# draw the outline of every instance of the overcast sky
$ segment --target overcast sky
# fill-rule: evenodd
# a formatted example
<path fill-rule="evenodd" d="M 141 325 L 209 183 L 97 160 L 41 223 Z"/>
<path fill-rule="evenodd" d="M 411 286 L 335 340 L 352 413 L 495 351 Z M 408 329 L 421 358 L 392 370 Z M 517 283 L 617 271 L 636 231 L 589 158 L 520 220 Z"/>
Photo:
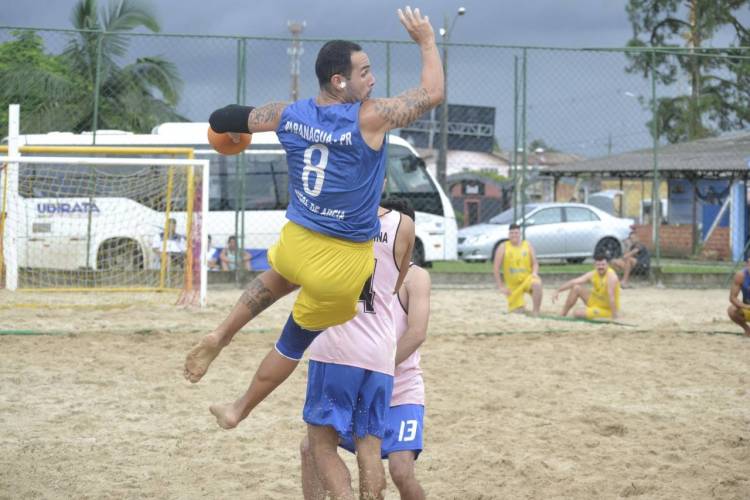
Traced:
<path fill-rule="evenodd" d="M 557 52 L 529 52 L 529 139 L 540 137 L 563 148 L 590 156 L 605 152 L 612 135 L 614 152 L 648 144 L 649 137 L 644 125 L 647 116 L 636 98 L 650 93 L 649 83 L 640 76 L 624 74 L 625 59 L 619 55 L 593 57 L 591 53 Z M 369 40 L 409 40 L 395 13 L 405 3 L 392 0 L 313 1 L 309 0 L 150 0 L 163 33 L 288 37 L 287 21 L 306 21 L 303 37 Z M 466 7 L 466 14 L 456 21 L 450 42 L 567 47 L 622 47 L 633 34 L 625 10 L 626 0 L 465 0 L 434 0 L 418 5 L 429 16 L 437 30 L 446 15 L 452 20 L 459 6 Z M 227 40 L 140 39 L 131 44 L 132 55 L 161 55 L 176 63 L 186 85 L 178 109 L 192 120 L 203 119 L 212 107 L 235 101 L 235 45 Z M 497 111 L 497 135 L 504 149 L 512 142 L 513 58 L 519 51 L 454 48 L 450 52 L 449 95 L 450 103 L 494 106 Z M 248 48 L 248 103 L 288 98 L 289 65 L 285 42 L 256 43 Z M 5 2 L 0 12 L 0 25 L 45 28 L 68 28 L 75 0 L 21 0 Z M 398 47 L 393 53 L 392 91 L 398 92 L 418 82 L 418 55 L 413 47 Z M 301 95 L 315 93 L 314 56 L 320 44 L 307 42 L 301 64 Z M 376 95 L 385 95 L 385 52 L 381 44 L 364 45 L 371 58 L 378 83 Z M 49 36 L 44 39 L 48 51 L 59 52 L 66 42 L 62 36 Z M 734 41 L 727 33 L 719 34 L 710 44 L 722 47 Z"/>
<path fill-rule="evenodd" d="M 386 0 L 315 1 L 307 0 L 146 0 L 154 9 L 165 33 L 194 33 L 218 35 L 287 36 L 287 20 L 307 21 L 305 35 L 317 38 L 404 39 L 405 35 L 396 17 L 395 10 L 405 5 L 404 1 Z M 549 45 L 571 47 L 597 46 L 622 47 L 632 33 L 625 10 L 626 0 L 466 0 L 462 2 L 451 0 L 432 0 L 414 5 L 430 16 L 434 26 L 442 24 L 445 15 L 452 18 L 459 6 L 466 7 L 466 14 L 457 23 L 452 37 L 455 42 L 525 45 Z M 70 28 L 70 16 L 75 0 L 25 0 L 5 2 L 0 14 L 0 20 L 4 25 L 61 28 Z M 713 44 L 722 45 L 732 41 L 729 36 L 720 36 Z"/>
<path fill-rule="evenodd" d="M 321 38 L 405 39 L 405 34 L 397 20 L 395 11 L 406 3 L 392 0 L 311 1 L 307 0 L 210 0 L 206 1 L 184 0 L 151 0 L 152 5 L 165 32 L 225 35 L 287 36 L 287 20 L 303 20 L 307 22 L 306 36 Z M 468 0 L 461 2 L 450 0 L 432 0 L 415 5 L 430 17 L 434 25 L 442 24 L 444 15 L 453 16 L 459 6 L 466 7 L 466 15 L 457 22 L 453 36 L 455 42 L 579 46 L 622 46 L 631 33 L 624 7 L 625 2 L 616 0 L 532 0 L 518 1 Z M 70 14 L 75 0 L 24 0 L 4 3 L 0 18 L 5 25 L 62 28 L 70 27 Z"/>

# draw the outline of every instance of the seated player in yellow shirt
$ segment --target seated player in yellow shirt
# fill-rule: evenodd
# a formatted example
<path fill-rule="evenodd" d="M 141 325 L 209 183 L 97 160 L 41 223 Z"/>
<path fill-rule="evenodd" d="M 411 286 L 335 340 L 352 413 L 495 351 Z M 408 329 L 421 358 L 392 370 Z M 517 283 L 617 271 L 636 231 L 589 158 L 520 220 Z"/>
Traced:
<path fill-rule="evenodd" d="M 556 292 L 552 300 L 555 302 L 560 293 L 566 290 L 570 290 L 562 310 L 562 316 L 566 316 L 580 298 L 585 305 L 585 309 L 577 309 L 574 313 L 574 317 L 590 319 L 604 319 L 613 320 L 618 317 L 620 306 L 620 284 L 616 272 L 609 265 L 606 254 L 597 252 L 594 256 L 594 270 L 590 271 L 579 277 L 569 281 L 560 287 Z M 590 291 L 582 286 L 589 282 L 593 285 Z"/>
<path fill-rule="evenodd" d="M 527 241 L 521 239 L 521 229 L 519 225 L 514 223 L 509 226 L 509 239 L 499 246 L 494 257 L 494 263 L 493 270 L 496 282 L 501 292 L 508 297 L 508 312 L 525 312 L 524 294 L 528 293 L 532 295 L 533 315 L 538 316 L 542 299 L 542 282 L 538 275 L 538 262 L 532 245 Z M 502 278 L 499 272 L 502 267 Z"/>
<path fill-rule="evenodd" d="M 750 256 L 746 260 L 746 265 L 743 270 L 736 272 L 731 286 L 729 299 L 730 303 L 727 312 L 730 319 L 741 327 L 742 327 L 745 335 L 750 337 L 750 326 L 747 324 L 750 319 Z M 741 292 L 742 297 L 739 296 Z"/>

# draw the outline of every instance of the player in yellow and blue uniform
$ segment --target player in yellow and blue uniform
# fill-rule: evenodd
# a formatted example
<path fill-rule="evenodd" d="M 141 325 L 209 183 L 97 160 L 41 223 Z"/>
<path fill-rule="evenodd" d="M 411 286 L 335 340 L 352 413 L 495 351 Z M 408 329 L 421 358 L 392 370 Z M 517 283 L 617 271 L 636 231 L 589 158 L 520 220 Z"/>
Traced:
<path fill-rule="evenodd" d="M 594 257 L 594 270 L 567 282 L 558 289 L 553 298 L 554 303 L 560 293 L 566 290 L 570 290 L 562 310 L 562 315 L 566 316 L 580 298 L 585 305 L 585 309 L 578 309 L 573 313 L 578 318 L 612 320 L 617 318 L 620 310 L 620 284 L 616 272 L 610 268 L 606 255 L 598 252 Z M 592 287 L 590 291 L 583 287 L 587 283 L 591 283 Z"/>
<path fill-rule="evenodd" d="M 385 173 L 385 135 L 389 130 L 406 126 L 442 101 L 444 86 L 442 67 L 432 28 L 427 18 L 408 8 L 397 11 L 401 22 L 420 49 L 422 64 L 420 85 L 392 98 L 369 98 L 375 83 L 368 55 L 356 43 L 339 40 L 326 43 L 319 52 L 315 66 L 320 88 L 317 97 L 291 103 L 273 103 L 257 108 L 233 105 L 214 111 L 209 121 L 214 132 L 234 134 L 275 131 L 287 152 L 290 202 L 287 212 L 288 221 L 275 245 L 268 250 L 271 268 L 253 281 L 224 321 L 189 351 L 185 364 L 184 376 L 195 383 L 206 373 L 211 362 L 245 324 L 279 298 L 298 288 L 302 290 L 275 346 L 262 362 L 245 396 L 231 405 L 216 405 L 211 409 L 222 427 L 233 427 L 293 371 L 306 349 L 322 329 L 345 322 L 355 315 L 357 299 L 374 266 L 372 240 L 379 231 L 377 209 Z M 409 266 L 405 261 L 395 288 L 399 289 Z"/>
<path fill-rule="evenodd" d="M 386 148 L 372 149 L 363 138 L 359 122 L 361 102 L 319 106 L 314 98 L 293 103 L 283 111 L 277 133 L 280 141 L 286 151 L 289 170 L 289 204 L 287 211 L 288 222 L 283 229 L 279 241 L 268 250 L 269 262 L 273 269 L 290 282 L 302 286 L 292 313 L 294 321 L 304 329 L 315 331 L 346 322 L 355 316 L 357 299 L 366 280 L 373 272 L 373 238 L 378 235 L 380 228 L 377 212 L 381 192 L 372 186 L 382 186 L 385 174 Z"/>
<path fill-rule="evenodd" d="M 493 270 L 496 282 L 501 292 L 508 297 L 508 312 L 521 312 L 525 311 L 524 295 L 528 293 L 532 294 L 533 314 L 538 316 L 542 300 L 542 283 L 538 273 L 539 266 L 532 245 L 527 241 L 521 239 L 521 229 L 519 225 L 514 223 L 509 226 L 509 239 L 499 246 L 494 257 Z M 499 272 L 502 268 L 502 278 Z"/>

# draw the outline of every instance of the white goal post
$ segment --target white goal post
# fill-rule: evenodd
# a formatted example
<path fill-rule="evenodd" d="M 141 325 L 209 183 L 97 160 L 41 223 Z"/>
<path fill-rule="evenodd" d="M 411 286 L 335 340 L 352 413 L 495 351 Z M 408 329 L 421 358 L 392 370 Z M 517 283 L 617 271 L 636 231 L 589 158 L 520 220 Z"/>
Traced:
<path fill-rule="evenodd" d="M 0 157 L 0 271 L 5 270 L 0 279 L 8 290 L 182 290 L 182 302 L 205 304 L 207 277 L 207 231 L 205 227 L 209 204 L 209 159 L 131 158 L 9 155 Z"/>

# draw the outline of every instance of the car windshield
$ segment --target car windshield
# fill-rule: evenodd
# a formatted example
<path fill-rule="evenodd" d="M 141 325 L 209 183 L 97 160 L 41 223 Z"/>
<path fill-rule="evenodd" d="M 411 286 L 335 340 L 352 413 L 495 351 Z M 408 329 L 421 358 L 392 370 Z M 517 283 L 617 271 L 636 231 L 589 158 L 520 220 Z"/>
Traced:
<path fill-rule="evenodd" d="M 493 217 L 488 221 L 492 224 L 510 224 L 514 222 L 514 208 L 510 208 Z M 537 205 L 526 205 L 524 213 L 528 213 L 534 209 Z M 519 220 L 521 217 L 522 207 L 516 207 L 516 215 Z"/>

